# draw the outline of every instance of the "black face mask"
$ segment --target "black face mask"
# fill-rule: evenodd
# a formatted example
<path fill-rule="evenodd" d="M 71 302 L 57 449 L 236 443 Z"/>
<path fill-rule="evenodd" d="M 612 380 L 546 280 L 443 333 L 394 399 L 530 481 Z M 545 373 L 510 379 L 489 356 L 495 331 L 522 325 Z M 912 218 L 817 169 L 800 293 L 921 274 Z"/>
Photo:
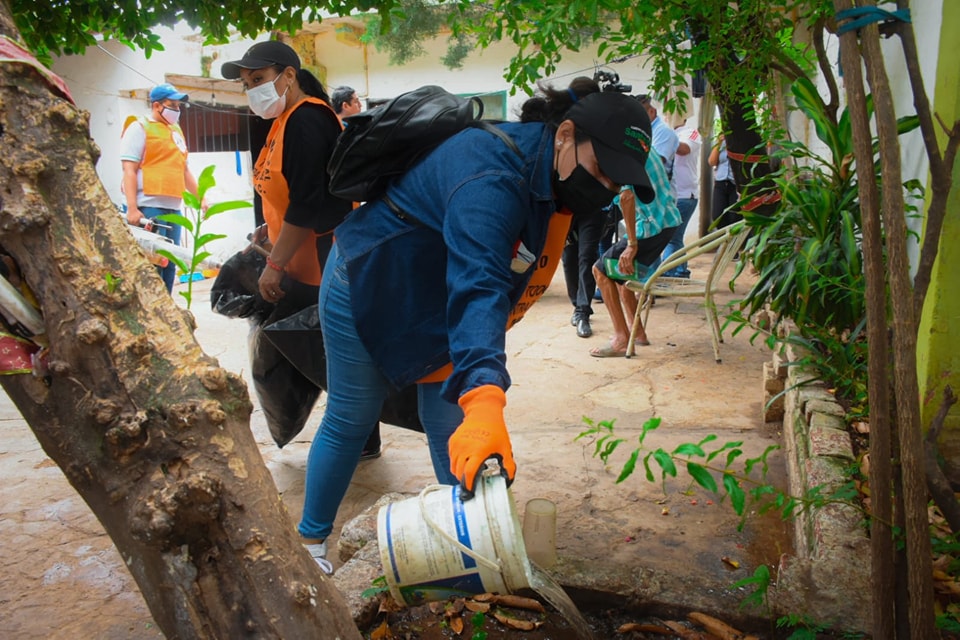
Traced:
<path fill-rule="evenodd" d="M 608 189 L 596 178 L 587 171 L 579 162 L 577 157 L 577 165 L 569 176 L 564 180 L 560 180 L 558 173 L 554 171 L 554 188 L 560 204 L 570 210 L 574 216 L 585 216 L 594 214 L 611 203 L 616 194 Z"/>

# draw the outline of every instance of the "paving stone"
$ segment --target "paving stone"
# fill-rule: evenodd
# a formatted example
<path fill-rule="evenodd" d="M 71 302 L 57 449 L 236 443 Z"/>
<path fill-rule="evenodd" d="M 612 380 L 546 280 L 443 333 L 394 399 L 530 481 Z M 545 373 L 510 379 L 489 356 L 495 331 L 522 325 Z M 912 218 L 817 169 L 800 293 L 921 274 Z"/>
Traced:
<path fill-rule="evenodd" d="M 824 426 L 820 424 L 815 424 L 810 426 L 809 441 L 809 452 L 811 456 L 825 456 L 853 461 L 854 458 L 850 436 L 846 430 Z M 814 419 L 824 414 L 814 414 Z"/>

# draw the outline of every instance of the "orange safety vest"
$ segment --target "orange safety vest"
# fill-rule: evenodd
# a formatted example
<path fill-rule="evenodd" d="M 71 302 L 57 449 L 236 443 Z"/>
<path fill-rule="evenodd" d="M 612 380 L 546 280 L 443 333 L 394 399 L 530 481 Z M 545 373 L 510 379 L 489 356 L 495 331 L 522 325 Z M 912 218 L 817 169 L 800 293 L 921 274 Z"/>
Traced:
<path fill-rule="evenodd" d="M 511 311 L 506 326 L 507 331 L 517 324 L 546 291 L 553 278 L 560 261 L 573 216 L 565 208 L 551 217 L 543 250 L 540 256 L 526 288 L 517 303 Z M 419 379 L 416 383 L 433 383 L 445 381 L 453 371 L 453 363 L 448 363 L 441 368 Z"/>
<path fill-rule="evenodd" d="M 324 106 L 336 115 L 332 108 L 323 100 L 313 97 L 306 97 L 275 119 L 253 170 L 253 178 L 254 188 L 261 197 L 264 220 L 267 226 L 269 240 L 273 243 L 277 241 L 289 203 L 289 187 L 282 171 L 283 147 L 283 133 L 290 115 L 304 103 L 308 102 Z M 309 285 L 319 286 L 321 279 L 321 272 L 316 249 L 316 235 L 311 233 L 305 239 L 286 266 L 285 271 L 291 278 Z"/>
<path fill-rule="evenodd" d="M 124 124 L 124 130 L 134 121 L 140 122 L 146 133 L 146 141 L 143 158 L 140 165 L 142 175 L 143 193 L 150 196 L 165 196 L 181 198 L 186 185 L 184 176 L 186 171 L 188 150 L 182 129 L 177 125 L 154 121 L 146 118 L 130 116 Z"/>

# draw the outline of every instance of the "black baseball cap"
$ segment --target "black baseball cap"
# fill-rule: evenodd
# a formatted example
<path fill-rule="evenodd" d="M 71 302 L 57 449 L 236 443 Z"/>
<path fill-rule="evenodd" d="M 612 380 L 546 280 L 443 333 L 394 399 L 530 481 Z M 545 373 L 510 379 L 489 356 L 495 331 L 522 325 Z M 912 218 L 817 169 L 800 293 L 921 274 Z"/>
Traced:
<path fill-rule="evenodd" d="M 240 79 L 240 69 L 259 69 L 275 65 L 279 65 L 285 68 L 292 67 L 299 72 L 301 66 L 299 57 L 289 45 L 279 41 L 267 41 L 254 44 L 249 48 L 241 59 L 224 63 L 221 68 L 221 73 L 224 78 L 232 80 Z"/>
<path fill-rule="evenodd" d="M 632 185 L 641 202 L 648 203 L 654 199 L 655 194 L 645 167 L 650 150 L 652 137 L 650 120 L 643 106 L 634 98 L 618 92 L 596 92 L 580 98 L 567 112 L 566 118 L 572 120 L 578 129 L 590 136 L 600 168 L 610 179 L 620 185 Z"/>

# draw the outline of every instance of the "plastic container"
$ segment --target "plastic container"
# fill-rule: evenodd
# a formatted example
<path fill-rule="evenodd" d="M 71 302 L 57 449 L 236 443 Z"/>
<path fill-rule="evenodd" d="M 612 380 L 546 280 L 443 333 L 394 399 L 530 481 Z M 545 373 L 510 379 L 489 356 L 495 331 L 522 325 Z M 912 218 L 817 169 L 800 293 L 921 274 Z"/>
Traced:
<path fill-rule="evenodd" d="M 551 568 L 557 562 L 556 543 L 556 523 L 557 511 L 555 503 L 549 500 L 541 498 L 533 498 L 526 503 L 523 520 L 523 536 L 529 560 L 545 570 Z"/>
<path fill-rule="evenodd" d="M 500 473 L 486 472 L 477 484 L 474 498 L 461 502 L 459 486 L 433 485 L 424 489 L 417 497 L 385 505 L 378 513 L 378 537 L 380 554 L 388 587 L 396 602 L 416 605 L 429 601 L 439 601 L 452 597 L 489 592 L 508 593 L 530 586 L 530 570 L 515 504 Z"/>

